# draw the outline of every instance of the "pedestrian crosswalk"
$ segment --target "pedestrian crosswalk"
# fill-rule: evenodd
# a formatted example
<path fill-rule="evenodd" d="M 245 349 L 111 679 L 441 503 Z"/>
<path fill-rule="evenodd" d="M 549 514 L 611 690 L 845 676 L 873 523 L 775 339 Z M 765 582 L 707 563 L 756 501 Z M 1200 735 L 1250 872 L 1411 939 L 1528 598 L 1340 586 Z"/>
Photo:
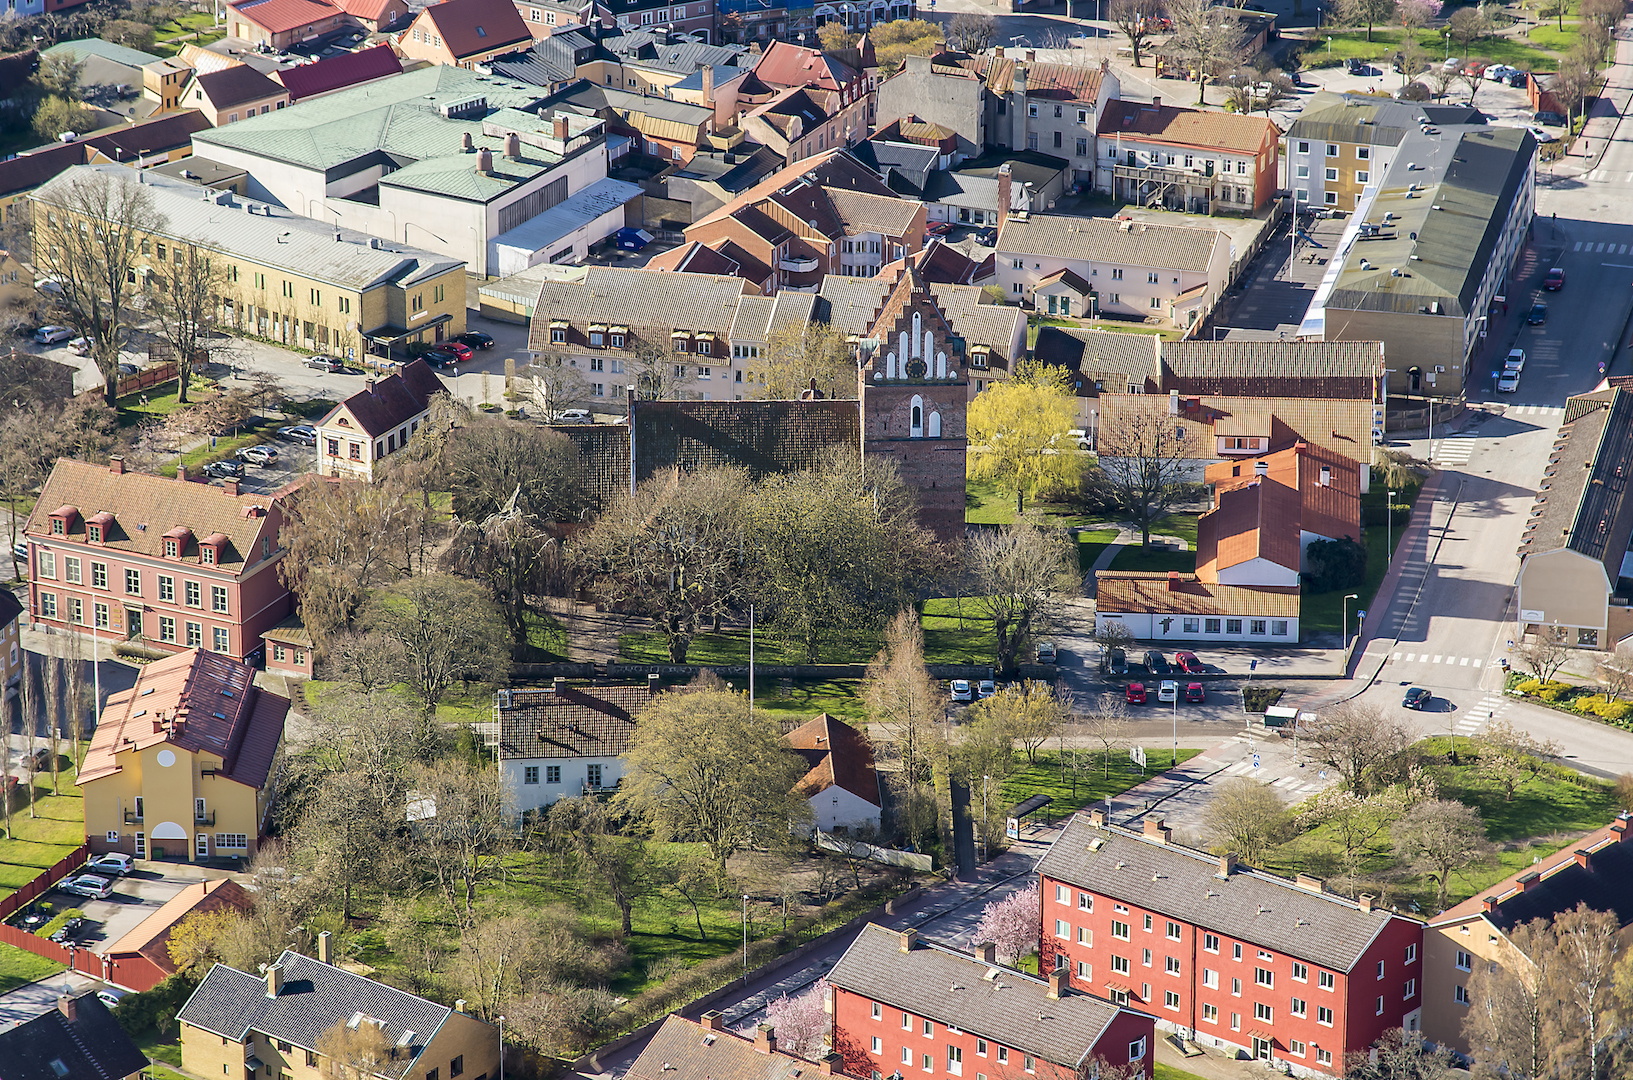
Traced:
<path fill-rule="evenodd" d="M 1464 667 L 1481 668 L 1484 662 L 1483 658 L 1437 653 L 1422 653 L 1397 651 L 1390 654 L 1389 663 L 1421 663 Z"/>
<path fill-rule="evenodd" d="M 1475 436 L 1451 436 L 1436 441 L 1431 448 L 1430 459 L 1433 464 L 1440 466 L 1459 466 L 1469 463 L 1474 448 Z"/>
<path fill-rule="evenodd" d="M 1472 707 L 1463 711 L 1453 726 L 1453 732 L 1458 735 L 1473 736 L 1478 734 L 1509 707 L 1511 700 L 1497 694 L 1488 694 Z"/>
<path fill-rule="evenodd" d="M 1588 254 L 1627 255 L 1633 245 L 1608 242 L 1577 241 L 1572 250 L 1578 252 Z M 1587 174 L 1586 179 L 1591 181 L 1599 178 L 1599 169 Z M 1628 173 L 1628 182 L 1633 182 L 1633 173 Z"/>
<path fill-rule="evenodd" d="M 1322 777 L 1324 770 L 1309 770 L 1309 775 L 1303 775 L 1304 769 L 1299 775 L 1281 776 L 1263 781 L 1285 799 L 1294 803 L 1327 787 L 1328 781 Z M 1220 770 L 1224 776 L 1260 779 L 1261 769 L 1255 768 L 1252 759 L 1244 759 Z M 1261 740 L 1265 733 L 1259 732 Z M 1252 733 L 1244 732 L 1244 736 Z"/>
<path fill-rule="evenodd" d="M 1564 413 L 1564 408 L 1555 406 L 1531 405 L 1508 405 L 1504 411 L 1504 415 L 1511 417 L 1523 416 L 1562 420 Z"/>

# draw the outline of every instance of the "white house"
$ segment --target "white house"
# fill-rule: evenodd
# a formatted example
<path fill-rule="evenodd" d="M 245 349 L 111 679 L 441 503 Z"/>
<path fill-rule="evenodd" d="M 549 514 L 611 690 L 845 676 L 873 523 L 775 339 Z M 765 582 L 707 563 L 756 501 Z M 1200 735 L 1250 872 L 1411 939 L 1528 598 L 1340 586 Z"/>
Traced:
<path fill-rule="evenodd" d="M 544 809 L 563 797 L 577 797 L 616 788 L 624 774 L 623 756 L 630 748 L 636 728 L 635 717 L 654 698 L 656 676 L 644 685 L 568 687 L 565 679 L 556 679 L 551 689 L 503 689 L 496 691 L 495 710 L 498 722 L 498 759 L 502 788 L 517 814 Z"/>
<path fill-rule="evenodd" d="M 1177 572 L 1159 573 L 1100 571 L 1097 576 L 1097 618 L 1122 624 L 1136 640 L 1155 642 L 1289 644 L 1299 641 L 1299 591 L 1298 587 L 1213 584 Z"/>
<path fill-rule="evenodd" d="M 824 713 L 786 734 L 784 740 L 792 750 L 806 760 L 811 768 L 794 789 L 806 797 L 811 807 L 814 827 L 822 832 L 879 827 L 882 799 L 871 747 L 865 737 L 848 725 Z"/>
<path fill-rule="evenodd" d="M 447 392 L 443 382 L 422 359 L 415 359 L 390 376 L 380 379 L 370 376 L 365 388 L 347 398 L 316 424 L 319 475 L 368 481 L 372 479 L 374 466 L 380 460 L 404 448 L 427 420 L 435 395 Z"/>

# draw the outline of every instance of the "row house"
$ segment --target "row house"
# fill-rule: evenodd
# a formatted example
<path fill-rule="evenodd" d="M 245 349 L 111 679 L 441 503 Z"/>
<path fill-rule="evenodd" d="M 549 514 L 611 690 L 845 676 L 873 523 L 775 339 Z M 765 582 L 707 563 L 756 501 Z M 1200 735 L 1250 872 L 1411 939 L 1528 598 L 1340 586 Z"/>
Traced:
<path fill-rule="evenodd" d="M 859 1077 L 922 1076 L 929 1080 L 1012 1080 L 1019 1077 L 1067 1080 L 1096 1075 L 1096 1061 L 1120 1070 L 1134 1065 L 1138 1076 L 1152 1077 L 1155 1054 L 1153 1016 L 1102 997 L 1073 990 L 1062 973 L 1042 978 L 997 964 L 994 945 L 981 943 L 973 953 L 919 939 L 916 929 L 894 931 L 873 923 L 864 928 L 830 972 L 827 1008 L 833 1022 L 833 1046 L 847 1073 Z"/>
<path fill-rule="evenodd" d="M 719 1011 L 709 1011 L 696 1021 L 674 1013 L 666 1017 L 625 1073 L 626 1080 L 798 1080 L 813 1073 L 812 1061 L 779 1048 L 775 1028 L 761 1024 L 751 1040 L 728 1029 Z M 835 1067 L 838 1056 L 830 1053 L 814 1066 L 816 1077 L 845 1077 Z"/>
<path fill-rule="evenodd" d="M 816 317 L 817 297 L 792 291 L 774 296 L 755 295 L 742 277 L 591 266 L 582 280 L 545 280 L 534 307 L 529 347 L 534 356 L 556 356 L 582 373 L 589 403 L 614 400 L 647 369 L 654 346 L 670 355 L 669 370 L 658 373 L 680 399 L 730 401 L 754 397 L 761 354 L 768 340 L 782 329 L 811 322 Z"/>
<path fill-rule="evenodd" d="M 1149 819 L 1141 832 L 1109 825 L 1102 810 L 1074 817 L 1038 866 L 1042 900 L 1040 970 L 1066 974 L 1069 984 L 1152 1012 L 1158 1025 L 1203 1045 L 1241 1053 L 1298 1075 L 1344 1075 L 1346 1053 L 1364 1051 L 1390 1028 L 1420 1029 L 1423 924 L 1379 906 L 1365 893 L 1356 902 L 1328 892 L 1317 878 L 1286 879 L 1176 844 L 1160 819 Z"/>
<path fill-rule="evenodd" d="M 368 378 L 364 389 L 342 401 L 316 425 L 319 474 L 369 481 L 379 460 L 404 449 L 429 417 L 434 401 L 448 389 L 422 358 L 417 358 L 383 379 Z"/>
<path fill-rule="evenodd" d="M 261 648 L 263 631 L 282 621 L 291 611 L 291 596 L 277 569 L 286 552 L 279 542 L 285 492 L 241 495 L 235 480 L 218 487 L 189 481 L 185 467 L 179 467 L 176 479 L 127 471 L 117 456 L 109 467 L 65 458 L 57 462 L 24 529 L 29 549 L 29 604 L 32 621 L 58 630 L 137 642 L 166 652 L 203 648 L 242 659 Z"/>
<path fill-rule="evenodd" d="M 1485 124 L 1485 116 L 1471 105 L 1458 106 L 1423 102 L 1398 101 L 1366 95 L 1344 95 L 1321 92 L 1312 97 L 1286 132 L 1289 173 L 1287 185 L 1300 203 L 1351 210 L 1360 203 L 1364 189 L 1383 176 L 1411 132 L 1430 126 L 1445 135 Z"/>
<path fill-rule="evenodd" d="M 695 36 L 698 41 L 708 43 L 716 32 L 716 0 L 689 0 L 683 3 L 672 0 L 594 0 L 582 9 L 588 16 L 583 22 L 614 23 L 621 28 L 660 27 L 679 33 Z"/>
<path fill-rule="evenodd" d="M 1149 104 L 1119 100 L 1108 103 L 1097 133 L 1100 147 L 1095 187 L 1125 202 L 1197 213 L 1253 213 L 1265 206 L 1278 190 L 1279 130 L 1269 118 L 1162 105 L 1160 96 Z"/>

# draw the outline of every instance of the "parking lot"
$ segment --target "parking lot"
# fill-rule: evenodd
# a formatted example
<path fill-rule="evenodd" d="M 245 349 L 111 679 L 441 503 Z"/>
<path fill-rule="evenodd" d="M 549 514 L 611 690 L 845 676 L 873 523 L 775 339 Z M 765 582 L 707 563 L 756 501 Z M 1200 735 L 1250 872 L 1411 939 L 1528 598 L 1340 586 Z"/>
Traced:
<path fill-rule="evenodd" d="M 244 463 L 244 473 L 240 480 L 240 490 L 245 492 L 268 493 L 278 490 L 300 476 L 313 471 L 316 465 L 316 448 L 285 439 L 274 439 L 266 445 L 277 452 L 278 458 L 276 462 L 264 465 Z"/>
<path fill-rule="evenodd" d="M 117 941 L 190 884 L 194 884 L 202 878 L 166 875 L 162 864 L 140 863 L 132 874 L 115 880 L 115 890 L 105 899 L 95 899 L 74 894 L 58 888 L 44 895 L 44 900 L 57 911 L 76 907 L 85 913 L 86 923 L 73 938 L 72 943 L 84 947 L 98 948 Z"/>

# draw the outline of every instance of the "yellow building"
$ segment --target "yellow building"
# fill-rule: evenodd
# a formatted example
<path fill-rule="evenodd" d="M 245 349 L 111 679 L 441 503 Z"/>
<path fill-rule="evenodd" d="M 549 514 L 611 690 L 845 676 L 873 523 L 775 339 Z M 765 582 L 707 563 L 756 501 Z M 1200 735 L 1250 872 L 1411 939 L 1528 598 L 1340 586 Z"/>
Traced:
<path fill-rule="evenodd" d="M 247 858 L 255 853 L 270 805 L 274 770 L 281 748 L 289 700 L 253 686 L 254 668 L 219 653 L 192 649 L 145 666 L 130 690 L 109 696 L 76 781 L 83 791 L 87 842 L 93 852 L 121 851 L 140 859 Z"/>
<path fill-rule="evenodd" d="M 382 1080 L 497 1080 L 499 1065 L 499 1041 L 496 1027 L 476 1018 L 329 964 L 327 933 L 320 935 L 318 960 L 287 949 L 260 977 L 217 963 L 178 1014 L 183 1069 L 197 1077 L 280 1077 L 286 1080 L 327 1080 L 332 1075 L 322 1050 L 329 1034 L 378 1027 L 390 1059 L 372 1074 Z"/>
<path fill-rule="evenodd" d="M 43 238 L 62 220 L 64 205 L 83 205 L 82 185 L 110 182 L 146 188 L 148 200 L 165 225 L 140 241 L 144 275 L 157 278 L 162 292 L 166 276 L 193 264 L 185 249 L 203 252 L 223 302 L 223 320 L 245 333 L 293 347 L 356 359 L 366 354 L 404 356 L 410 342 L 434 342 L 464 332 L 466 306 L 464 261 L 302 217 L 285 209 L 158 174 L 141 173 L 115 165 L 88 165 L 69 169 L 34 192 L 36 224 Z"/>

